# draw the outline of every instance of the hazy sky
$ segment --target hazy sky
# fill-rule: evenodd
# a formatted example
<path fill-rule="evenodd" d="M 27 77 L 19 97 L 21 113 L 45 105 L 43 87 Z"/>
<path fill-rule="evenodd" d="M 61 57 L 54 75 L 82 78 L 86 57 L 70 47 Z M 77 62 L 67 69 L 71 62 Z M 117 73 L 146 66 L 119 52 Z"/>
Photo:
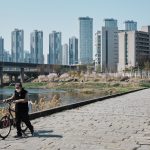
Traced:
<path fill-rule="evenodd" d="M 5 49 L 10 50 L 11 48 L 11 32 L 16 28 L 24 30 L 24 44 L 25 50 L 30 50 L 30 32 L 36 29 L 38 30 L 42 30 L 44 34 L 44 53 L 47 54 L 48 52 L 48 35 L 54 30 L 62 32 L 62 43 L 68 43 L 68 38 L 74 35 L 78 37 L 78 32 L 79 28 L 78 21 L 78 17 L 84 17 L 88 16 L 93 18 L 94 34 L 97 30 L 101 30 L 101 28 L 104 24 L 104 18 L 113 18 L 118 20 L 118 25 L 119 29 L 124 29 L 124 20 L 132 20 L 137 21 L 139 30 L 143 25 L 150 25 L 150 0 L 0 0 L 0 36 L 4 37 L 5 43 Z"/>

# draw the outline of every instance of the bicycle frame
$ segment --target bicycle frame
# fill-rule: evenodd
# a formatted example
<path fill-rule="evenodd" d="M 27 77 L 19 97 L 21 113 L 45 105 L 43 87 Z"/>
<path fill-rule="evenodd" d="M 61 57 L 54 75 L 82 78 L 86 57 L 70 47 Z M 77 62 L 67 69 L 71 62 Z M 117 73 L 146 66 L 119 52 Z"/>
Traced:
<path fill-rule="evenodd" d="M 15 119 L 12 113 L 13 112 L 15 112 L 15 110 L 11 108 L 11 104 L 14 102 L 3 102 L 6 103 L 9 105 L 7 109 L 6 108 L 7 112 L 5 115 L 2 116 L 8 116 L 9 117 L 11 121 L 11 125 L 14 125 L 15 127 L 15 122 L 16 124 Z"/>
<path fill-rule="evenodd" d="M 9 126 L 10 126 L 10 127 L 6 135 L 1 135 L 0 133 L 0 137 L 4 139 L 10 134 L 12 124 L 14 128 L 15 126 L 16 128 L 16 121 L 12 113 L 13 112 L 14 112 L 16 111 L 11 108 L 11 103 L 12 105 L 13 101 L 9 102 L 5 102 L 9 105 L 8 108 L 5 110 L 9 111 L 7 113 L 3 115 L 1 119 L 3 120 L 3 118 L 7 118 L 9 121 L 9 125 L 8 126 L 7 125 L 7 122 L 6 125 L 5 124 L 4 127 L 5 129 L 5 126 L 8 127 Z M 23 134 L 26 135 L 25 132 L 27 129 L 26 125 L 24 129 L 21 129 Z M 21 126 L 22 124 L 22 128 L 24 126 L 22 122 Z M 5 120 L 4 122 L 2 121 L 1 123 L 5 123 Z"/>
<path fill-rule="evenodd" d="M 15 110 L 11 109 L 11 106 L 12 102 L 9 102 L 11 103 L 7 103 L 9 104 L 9 108 L 8 109 L 9 115 L 8 115 L 12 122 L 11 121 L 11 125 L 15 126 L 16 122 L 14 117 L 12 113 L 13 112 L 15 112 Z"/>

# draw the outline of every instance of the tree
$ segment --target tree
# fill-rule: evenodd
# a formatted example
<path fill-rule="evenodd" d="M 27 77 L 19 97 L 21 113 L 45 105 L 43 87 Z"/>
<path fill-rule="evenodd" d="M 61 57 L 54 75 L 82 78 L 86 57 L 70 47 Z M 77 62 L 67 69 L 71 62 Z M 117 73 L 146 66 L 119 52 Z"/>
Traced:
<path fill-rule="evenodd" d="M 100 64 L 99 64 L 97 65 L 96 66 L 96 72 L 99 73 L 103 71 L 100 69 L 102 69 Z"/>
<path fill-rule="evenodd" d="M 144 69 L 146 72 L 146 76 L 148 79 L 149 75 L 150 67 L 150 62 L 148 61 L 147 60 L 144 64 Z"/>

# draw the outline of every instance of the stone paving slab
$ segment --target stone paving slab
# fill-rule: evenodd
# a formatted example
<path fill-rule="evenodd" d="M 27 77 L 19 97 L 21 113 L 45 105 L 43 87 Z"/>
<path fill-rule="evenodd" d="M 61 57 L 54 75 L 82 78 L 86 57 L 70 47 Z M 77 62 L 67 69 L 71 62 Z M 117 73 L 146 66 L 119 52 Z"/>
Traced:
<path fill-rule="evenodd" d="M 34 126 L 37 135 L 33 137 L 30 135 L 29 130 L 27 133 L 28 137 L 19 139 L 12 138 L 15 134 L 16 130 L 14 128 L 8 138 L 4 140 L 0 140 L 0 150 L 150 150 L 150 88 L 145 90 L 118 97 L 109 99 L 104 101 L 98 102 L 82 107 L 74 109 L 51 115 L 52 116 L 42 117 L 31 121 Z"/>

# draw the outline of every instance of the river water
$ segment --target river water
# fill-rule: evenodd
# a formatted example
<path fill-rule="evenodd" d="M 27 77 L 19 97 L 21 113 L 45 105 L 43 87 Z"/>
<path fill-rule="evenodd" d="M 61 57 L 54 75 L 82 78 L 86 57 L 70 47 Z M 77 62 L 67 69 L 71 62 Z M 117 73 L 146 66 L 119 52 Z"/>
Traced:
<path fill-rule="evenodd" d="M 41 98 L 45 98 L 47 100 L 51 100 L 54 95 L 58 95 L 59 96 L 61 100 L 61 104 L 59 105 L 65 105 L 78 102 L 86 100 L 91 99 L 98 97 L 98 95 L 93 94 L 95 93 L 89 94 L 83 94 L 82 92 L 82 94 L 78 91 L 70 92 L 61 90 L 45 89 L 25 89 L 28 91 L 29 95 L 29 99 L 33 101 L 33 102 L 41 100 L 39 99 Z M 0 88 L 0 100 L 5 99 L 9 97 L 13 94 L 14 90 L 15 89 L 12 89 Z"/>

